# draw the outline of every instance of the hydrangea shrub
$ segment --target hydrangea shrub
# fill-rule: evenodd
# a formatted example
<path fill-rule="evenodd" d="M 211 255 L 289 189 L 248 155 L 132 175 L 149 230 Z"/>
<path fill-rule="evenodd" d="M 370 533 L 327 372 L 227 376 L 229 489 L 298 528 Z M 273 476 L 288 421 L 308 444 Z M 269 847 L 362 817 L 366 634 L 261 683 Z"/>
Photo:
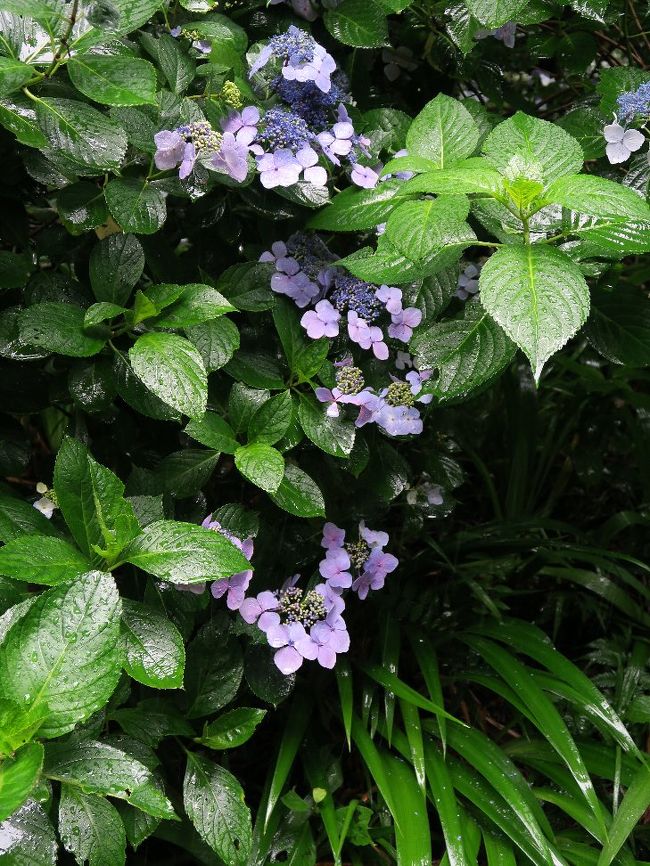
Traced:
<path fill-rule="evenodd" d="M 337 814 L 316 758 L 304 765 L 313 801 L 283 793 L 291 760 L 285 747 L 267 791 L 244 791 L 229 759 L 304 677 L 319 676 L 342 697 L 345 732 L 372 768 L 374 745 L 362 723 L 352 715 L 350 653 L 365 666 L 376 630 L 388 659 L 392 633 L 376 598 L 408 577 L 410 562 L 397 509 L 441 518 L 451 511 L 463 473 L 444 441 L 445 409 L 474 398 L 523 361 L 540 390 L 555 360 L 566 365 L 585 342 L 606 362 L 650 366 L 650 300 L 637 288 L 613 303 L 617 275 L 650 251 L 648 129 L 650 81 L 640 29 L 628 52 L 599 53 L 607 23 L 620 21 L 622 0 L 411 2 L 407 0 L 301 0 L 223 4 L 217 0 L 0 0 L 0 143 L 5 163 L 0 239 L 2 418 L 0 509 L 0 859 L 13 866 L 54 864 L 62 848 L 82 866 L 122 866 L 149 837 L 188 846 L 190 863 L 267 864 L 288 849 L 291 863 L 314 864 L 316 851 L 304 813 L 318 805 L 336 864 L 352 821 L 360 848 L 366 845 L 362 811 Z M 387 795 L 381 766 L 374 778 L 397 829 L 385 855 L 405 865 L 432 860 L 399 825 L 400 805 Z M 401 699 L 407 725 L 409 692 L 388 662 L 368 674 Z M 593 811 L 593 836 L 605 841 L 595 796 L 568 755 L 567 763 Z M 543 829 L 537 850 L 518 842 L 529 863 L 565 862 L 546 846 Z M 540 65 L 521 68 L 508 57 L 526 42 Z M 475 863 L 447 832 L 449 863 Z M 494 842 L 486 843 L 489 863 L 513 863 Z M 422 731 L 402 747 L 417 767 Z M 423 705 L 445 729 L 439 694 Z M 298 702 L 287 729 L 303 738 Z M 358 643 L 351 622 L 375 622 Z"/>

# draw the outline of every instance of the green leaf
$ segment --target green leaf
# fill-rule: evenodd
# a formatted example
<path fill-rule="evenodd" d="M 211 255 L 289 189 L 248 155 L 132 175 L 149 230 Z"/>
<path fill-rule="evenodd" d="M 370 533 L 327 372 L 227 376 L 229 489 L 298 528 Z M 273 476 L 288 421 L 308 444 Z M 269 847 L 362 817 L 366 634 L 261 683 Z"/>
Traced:
<path fill-rule="evenodd" d="M 0 821 L 3 821 L 19 809 L 28 798 L 39 777 L 43 762 L 44 752 L 43 746 L 39 743 L 27 743 L 10 758 L 5 758 L 0 764 Z M 2 835 L 0 830 L 0 840 Z"/>
<path fill-rule="evenodd" d="M 102 189 L 89 182 L 83 181 L 66 187 L 57 194 L 56 203 L 59 216 L 69 232 L 76 235 L 88 230 L 99 226 L 106 222 L 108 215 Z"/>
<path fill-rule="evenodd" d="M 109 55 L 87 53 L 73 56 L 66 66 L 72 82 L 79 91 L 94 101 L 111 106 L 127 106 L 143 104 L 156 104 L 156 71 L 152 64 L 145 60 L 131 56 Z"/>
<path fill-rule="evenodd" d="M 164 223 L 166 218 L 166 203 L 164 194 L 144 179 L 129 177 L 113 178 L 105 188 L 104 193 L 107 204 L 112 215 L 124 232 L 132 232 L 138 234 L 152 234 L 158 231 Z"/>
<path fill-rule="evenodd" d="M 444 195 L 458 195 L 480 193 L 492 196 L 500 196 L 504 194 L 504 179 L 498 172 L 486 165 L 482 167 L 440 169 L 436 171 L 429 171 L 403 183 L 402 191 L 406 194 L 422 193 Z"/>
<path fill-rule="evenodd" d="M 488 28 L 493 29 L 498 28 L 510 21 L 517 21 L 517 15 L 527 4 L 527 0 L 465 0 L 466 5 L 469 10 L 481 24 Z"/>
<path fill-rule="evenodd" d="M 89 273 L 93 293 L 98 301 L 124 306 L 131 295 L 131 291 L 142 275 L 145 262 L 144 252 L 140 243 L 132 234 L 114 234 L 94 245 L 90 256 Z"/>
<path fill-rule="evenodd" d="M 225 367 L 225 372 L 253 388 L 264 389 L 276 389 L 280 390 L 285 388 L 284 373 L 276 358 L 269 354 L 261 352 L 251 352 L 239 351 Z"/>
<path fill-rule="evenodd" d="M 509 180 L 514 181 L 521 177 L 547 185 L 564 175 L 577 174 L 581 169 L 583 162 L 583 153 L 579 143 L 560 127 L 547 121 L 531 117 L 518 111 L 514 116 L 499 124 L 488 136 L 483 146 L 483 152 L 488 162 Z"/>
<path fill-rule="evenodd" d="M 622 800 L 610 826 L 607 840 L 604 845 L 597 862 L 597 866 L 609 866 L 639 822 L 650 804 L 650 769 L 643 764 L 637 771 Z"/>
<path fill-rule="evenodd" d="M 273 267 L 270 263 L 254 262 L 232 265 L 220 276 L 216 284 L 216 289 L 240 310 L 257 312 L 272 308 L 275 302 L 275 296 L 270 287 L 271 275 L 275 272 Z"/>
<path fill-rule="evenodd" d="M 410 261 L 418 263 L 425 263 L 440 252 L 445 242 L 445 232 L 462 224 L 469 214 L 469 203 L 465 196 L 445 196 L 435 199 L 404 203 L 391 214 L 386 224 L 385 239 Z M 383 248 L 380 241 L 379 252 Z"/>
<path fill-rule="evenodd" d="M 34 68 L 11 57 L 0 57 L 0 97 L 4 97 L 16 90 L 20 89 L 23 85 L 31 79 L 34 73 Z"/>
<path fill-rule="evenodd" d="M 260 442 L 272 445 L 282 439 L 290 425 L 293 412 L 293 406 L 290 391 L 285 391 L 264 402 L 253 416 L 248 427 L 248 436 L 249 442 Z"/>
<path fill-rule="evenodd" d="M 183 43 L 167 34 L 162 34 L 156 39 L 146 33 L 141 33 L 140 38 L 145 48 L 156 60 L 166 79 L 173 93 L 179 94 L 186 90 L 194 78 L 196 70 L 196 64 L 194 60 L 188 53 Z"/>
<path fill-rule="evenodd" d="M 223 630 L 223 623 L 213 619 L 201 629 L 187 649 L 186 686 L 189 702 L 187 713 L 187 718 L 198 718 L 216 713 L 233 700 L 238 692 L 243 676 L 243 660 L 240 645 L 234 640 L 227 640 Z"/>
<path fill-rule="evenodd" d="M 27 308 L 21 313 L 19 321 L 20 339 L 27 345 L 41 347 L 51 352 L 74 357 L 87 357 L 97 354 L 103 347 L 106 341 L 106 337 L 89 336 L 84 330 L 84 309 L 75 305 L 66 303 L 44 302 L 35 304 Z"/>
<path fill-rule="evenodd" d="M 199 583 L 209 580 L 217 580 L 250 568 L 249 562 L 237 548 L 223 535 L 193 524 L 167 520 L 153 522 L 136 538 L 132 541 L 122 553 L 122 559 L 164 580 L 179 584 Z"/>
<path fill-rule="evenodd" d="M 235 454 L 235 464 L 240 472 L 252 483 L 269 493 L 275 493 L 283 479 L 284 471 L 284 459 L 278 451 L 269 445 L 262 442 L 257 442 L 238 448 Z"/>
<path fill-rule="evenodd" d="M 52 535 L 57 534 L 49 520 L 29 503 L 15 497 L 0 493 L 0 541 L 6 543 L 25 534 Z"/>
<path fill-rule="evenodd" d="M 176 814 L 148 765 L 136 759 L 131 752 L 100 741 L 74 737 L 65 742 L 49 744 L 46 750 L 44 774 L 50 778 L 82 788 L 85 793 L 108 795 L 122 799 L 156 817 L 173 818 Z"/>
<path fill-rule="evenodd" d="M 218 462 L 220 456 L 219 452 L 185 448 L 166 456 L 159 464 L 155 472 L 155 477 L 160 483 L 160 493 L 167 493 L 176 498 L 183 498 L 193 496 L 207 484 Z"/>
<path fill-rule="evenodd" d="M 282 480 L 276 491 L 271 497 L 276 505 L 291 514 L 301 517 L 325 517 L 325 504 L 321 490 L 309 475 L 293 464 L 286 464 Z"/>
<path fill-rule="evenodd" d="M 410 348 L 415 357 L 418 369 L 438 370 L 438 376 L 431 388 L 440 400 L 449 400 L 467 394 L 494 378 L 510 363 L 517 348 L 496 322 L 488 316 L 477 301 L 467 302 L 462 317 L 437 323 L 424 331 L 418 331 L 411 341 Z"/>
<path fill-rule="evenodd" d="M 180 413 L 162 401 L 146 387 L 134 373 L 126 357 L 120 352 L 115 352 L 113 370 L 117 392 L 124 401 L 139 413 L 158 420 L 180 420 Z"/>
<path fill-rule="evenodd" d="M 334 197 L 330 203 L 309 219 L 308 228 L 336 231 L 359 231 L 365 229 L 373 229 L 379 224 L 385 221 L 388 216 L 403 200 L 404 182 L 399 180 L 385 180 L 372 189 L 358 189 L 353 186 L 348 187 Z"/>
<path fill-rule="evenodd" d="M 108 117 L 85 103 L 67 99 L 51 98 L 40 98 L 36 105 L 36 116 L 40 129 L 45 136 L 48 144 L 47 154 L 61 154 L 76 171 L 92 175 L 119 168 L 126 151 L 127 141 L 125 134 L 121 127 Z"/>
<path fill-rule="evenodd" d="M 191 420 L 185 428 L 185 433 L 207 447 L 228 454 L 233 454 L 240 446 L 230 425 L 216 412 L 208 411 L 200 418 Z"/>
<path fill-rule="evenodd" d="M 513 245 L 499 249 L 487 262 L 480 273 L 481 304 L 528 357 L 537 381 L 546 361 L 572 337 L 585 322 L 589 309 L 589 291 L 584 278 L 578 267 L 563 252 L 544 245 Z"/>
<path fill-rule="evenodd" d="M 223 861 L 231 866 L 246 866 L 252 847 L 252 830 L 250 812 L 245 803 L 243 790 L 235 777 L 225 769 L 198 755 L 187 752 L 187 767 L 183 787 L 183 799 L 186 812 L 202 838 Z"/>
<path fill-rule="evenodd" d="M 0 550 L 0 574 L 16 579 L 50 586 L 75 578 L 91 569 L 91 564 L 78 550 L 63 540 L 55 537 L 45 536 L 27 536 L 23 535 L 5 544 Z"/>
<path fill-rule="evenodd" d="M 135 852 L 142 843 L 153 834 L 162 821 L 121 801 L 116 804 L 117 810 L 122 820 L 126 834 L 126 839 Z"/>
<path fill-rule="evenodd" d="M 636 287 L 621 284 L 616 286 L 615 290 L 607 287 L 598 288 L 592 292 L 592 301 L 591 312 L 586 328 L 586 333 L 590 342 L 599 353 L 613 363 L 636 367 L 650 366 L 650 302 L 645 294 Z"/>
<path fill-rule="evenodd" d="M 235 309 L 230 302 L 215 289 L 208 285 L 202 284 L 189 284 L 184 286 L 181 294 L 175 302 L 166 308 L 165 312 L 158 316 L 153 324 L 158 327 L 169 328 L 188 328 L 219 317 Z"/>
<path fill-rule="evenodd" d="M 323 405 L 318 403 L 311 397 L 301 394 L 298 410 L 300 423 L 306 435 L 319 449 L 334 456 L 345 458 L 350 454 L 354 445 L 355 437 L 355 428 L 352 422 L 339 418 L 331 418 L 327 416 Z"/>
<path fill-rule="evenodd" d="M 167 618 L 146 605 L 125 598 L 123 603 L 122 618 L 122 635 L 125 658 L 124 667 L 128 674 L 142 684 L 161 689 L 182 687 L 185 663 L 185 650 L 182 636 L 174 624 Z"/>
<path fill-rule="evenodd" d="M 14 134 L 19 142 L 30 147 L 43 148 L 48 147 L 48 140 L 38 126 L 36 112 L 31 101 L 19 95 L 15 95 L 11 98 L 0 99 L 0 122 L 7 129 Z"/>
<path fill-rule="evenodd" d="M 432 161 L 441 169 L 459 162 L 473 153 L 479 141 L 480 133 L 475 121 L 467 110 L 461 103 L 446 95 L 439 94 L 425 106 L 412 122 L 407 135 L 406 144 L 410 156 L 422 156 Z"/>
<path fill-rule="evenodd" d="M 57 842 L 54 831 L 44 811 L 35 800 L 30 800 L 9 818 L 0 825 L 0 855 L 5 866 L 54 866 L 57 862 Z"/>
<path fill-rule="evenodd" d="M 228 317 L 220 317 L 186 329 L 186 335 L 200 353 L 207 371 L 209 373 L 222 368 L 233 356 L 240 344 L 239 332 L 236 325 Z"/>
<path fill-rule="evenodd" d="M 59 831 L 64 848 L 72 854 L 81 866 L 124 866 L 126 859 L 126 835 L 122 820 L 115 806 L 104 798 L 88 794 L 70 785 L 62 784 L 59 806 Z"/>
<path fill-rule="evenodd" d="M 363 48 L 379 47 L 387 43 L 388 37 L 388 28 L 385 13 L 380 4 L 374 0 L 343 0 L 336 8 L 326 10 L 324 14 L 324 23 L 331 34 L 339 41 L 346 45 Z"/>
<path fill-rule="evenodd" d="M 456 798 L 453 785 L 444 759 L 437 749 L 430 748 L 426 750 L 425 769 L 432 797 L 439 817 L 446 846 L 446 852 L 450 866 L 470 866 L 471 861 L 467 857 L 463 840 L 463 832 L 460 808 Z"/>
<path fill-rule="evenodd" d="M 228 400 L 228 414 L 234 430 L 238 434 L 247 428 L 254 414 L 261 405 L 269 399 L 270 395 L 269 390 L 249 388 L 240 383 L 235 383 L 231 388 Z"/>
<path fill-rule="evenodd" d="M 60 736 L 101 708 L 112 694 L 120 675 L 121 657 L 118 646 L 119 635 L 120 601 L 112 576 L 92 571 L 71 584 L 62 584 L 41 594 L 22 618 L 13 624 L 5 639 L 0 657 L 0 688 L 4 696 L 26 708 L 48 707 L 48 715 L 39 730 L 39 736 L 49 738 Z"/>
<path fill-rule="evenodd" d="M 558 179 L 545 191 L 544 198 L 546 202 L 559 204 L 573 211 L 598 217 L 619 217 L 642 221 L 650 221 L 650 207 L 644 199 L 632 190 L 620 184 L 600 177 L 589 175 L 568 175 Z"/>
<path fill-rule="evenodd" d="M 650 252 L 650 221 L 642 222 L 616 218 L 604 218 L 582 217 L 575 220 L 571 233 L 582 239 L 579 251 L 582 257 L 599 257 L 620 259 L 628 255 L 635 255 Z"/>
<path fill-rule="evenodd" d="M 129 357 L 133 371 L 145 385 L 150 390 L 166 404 L 191 417 L 200 417 L 205 413 L 207 397 L 207 376 L 201 356 L 190 342 L 179 336 L 163 333 L 149 333 L 140 337 L 129 351 Z"/>
<path fill-rule="evenodd" d="M 124 486 L 117 476 L 108 469 L 95 461 L 82 443 L 72 438 L 65 438 L 57 456 L 54 472 L 54 488 L 59 506 L 74 538 L 84 554 L 96 562 L 100 562 L 97 556 L 99 550 L 106 551 L 106 556 L 112 558 L 132 539 L 139 533 L 140 528 L 131 505 L 123 498 Z"/>
<path fill-rule="evenodd" d="M 266 715 L 266 710 L 244 707 L 240 707 L 224 714 L 210 724 L 206 724 L 199 740 L 201 744 L 215 750 L 223 750 L 238 747 L 248 741 L 253 735 L 256 729 Z"/>
<path fill-rule="evenodd" d="M 329 350 L 329 340 L 325 339 L 313 340 L 306 337 L 305 331 L 300 324 L 300 317 L 293 303 L 283 298 L 279 298 L 273 312 L 273 318 L 290 370 L 304 380 L 310 379 L 321 369 Z"/>
<path fill-rule="evenodd" d="M 7 251 L 0 251 L 0 288 L 23 288 L 34 268 L 29 256 L 14 253 Z"/>

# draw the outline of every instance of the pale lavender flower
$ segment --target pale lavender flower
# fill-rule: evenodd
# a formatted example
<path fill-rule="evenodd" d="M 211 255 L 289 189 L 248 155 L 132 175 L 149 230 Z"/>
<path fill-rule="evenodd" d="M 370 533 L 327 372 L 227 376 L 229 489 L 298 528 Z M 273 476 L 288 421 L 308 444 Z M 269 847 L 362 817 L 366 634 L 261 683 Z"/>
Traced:
<path fill-rule="evenodd" d="M 385 402 L 376 414 L 373 420 L 388 433 L 393 436 L 408 435 L 417 435 L 421 433 L 423 429 L 423 423 L 418 411 L 415 407 L 411 407 L 403 405 L 394 406 Z"/>
<path fill-rule="evenodd" d="M 280 617 L 277 611 L 279 604 L 277 596 L 273 592 L 267 591 L 263 591 L 255 597 L 251 597 L 245 598 L 239 608 L 239 612 L 245 622 L 249 624 L 256 624 L 262 631 L 267 632 L 269 628 L 280 624 Z"/>
<path fill-rule="evenodd" d="M 187 143 L 184 137 L 178 131 L 162 130 L 154 135 L 154 139 L 157 149 L 154 156 L 156 167 L 160 170 L 166 170 L 176 168 L 182 161 L 184 157 Z"/>
<path fill-rule="evenodd" d="M 281 241 L 277 241 L 272 244 L 271 251 L 267 251 L 263 252 L 259 259 L 260 262 L 276 263 L 277 259 L 284 259 L 287 255 L 287 247 L 285 243 Z"/>
<path fill-rule="evenodd" d="M 424 382 L 431 378 L 432 374 L 432 370 L 425 370 L 421 371 L 411 370 L 405 377 L 410 386 L 411 393 L 421 404 L 429 404 L 433 399 L 433 394 L 427 394 L 420 396 Z"/>
<path fill-rule="evenodd" d="M 301 317 L 301 324 L 306 330 L 309 337 L 313 339 L 318 339 L 322 337 L 334 337 L 338 335 L 339 331 L 339 327 L 340 313 L 332 305 L 328 300 L 321 300 L 315 305 L 315 309 L 307 312 Z"/>
<path fill-rule="evenodd" d="M 347 652 L 350 646 L 350 639 L 343 619 L 339 617 L 331 623 L 326 620 L 315 623 L 310 630 L 309 637 L 316 650 L 316 659 L 323 668 L 331 669 L 335 666 L 337 654 Z"/>
<path fill-rule="evenodd" d="M 59 507 L 54 500 L 48 496 L 49 491 L 47 485 L 41 481 L 36 484 L 36 492 L 40 494 L 40 498 L 33 503 L 33 507 L 47 518 L 48 520 L 52 518 L 54 511 Z"/>
<path fill-rule="evenodd" d="M 390 287 L 386 285 L 382 285 L 376 290 L 375 295 L 384 305 L 388 313 L 395 315 L 399 314 L 402 310 L 402 291 L 395 287 Z"/>
<path fill-rule="evenodd" d="M 216 169 L 224 172 L 235 180 L 240 183 L 244 181 L 248 173 L 248 147 L 245 143 L 240 143 L 232 132 L 224 132 L 222 142 L 220 148 L 212 157 L 212 165 Z"/>
<path fill-rule="evenodd" d="M 328 93 L 331 88 L 331 75 L 336 69 L 336 63 L 323 47 L 314 42 L 313 54 L 311 60 L 295 63 L 290 62 L 282 68 L 282 76 L 289 81 L 307 82 L 312 81 L 323 93 Z"/>
<path fill-rule="evenodd" d="M 279 186 L 288 187 L 298 182 L 303 167 L 288 148 L 281 148 L 273 153 L 267 153 L 257 159 L 257 165 L 262 185 L 268 189 Z"/>
<path fill-rule="evenodd" d="M 257 135 L 258 131 L 258 125 L 260 121 L 260 114 L 259 109 L 255 106 L 247 106 L 240 112 L 232 112 L 221 125 L 224 132 L 229 132 L 236 135 L 238 142 L 249 145 L 253 142 Z"/>
<path fill-rule="evenodd" d="M 348 121 L 341 121 L 334 124 L 331 131 L 323 131 L 317 135 L 317 139 L 327 157 L 336 165 L 340 165 L 339 156 L 348 156 L 352 150 L 353 144 L 354 129 L 352 124 Z"/>
<path fill-rule="evenodd" d="M 392 322 L 387 329 L 390 336 L 403 342 L 407 342 L 412 338 L 413 329 L 419 325 L 422 319 L 422 312 L 417 308 L 405 308 L 398 313 L 391 316 Z"/>
<path fill-rule="evenodd" d="M 404 352 L 400 350 L 397 350 L 395 365 L 398 370 L 402 370 L 413 367 L 413 361 L 411 356 L 408 352 Z"/>
<path fill-rule="evenodd" d="M 312 660 L 316 659 L 318 652 L 317 648 L 307 634 L 303 625 L 297 622 L 273 626 L 266 631 L 267 639 L 270 646 L 278 649 L 274 656 L 274 662 L 281 672 L 286 675 L 292 674 L 299 669 L 305 659 Z"/>
<path fill-rule="evenodd" d="M 618 123 L 614 123 L 604 127 L 603 132 L 606 142 L 607 140 L 606 152 L 608 159 L 611 164 L 617 164 L 625 162 L 630 157 L 632 153 L 637 151 L 643 146 L 645 139 L 642 133 L 635 129 L 631 129 L 627 130 Z"/>
<path fill-rule="evenodd" d="M 177 26 L 169 30 L 171 36 L 174 38 L 178 38 L 181 34 L 182 30 L 181 26 Z"/>
<path fill-rule="evenodd" d="M 344 529 L 338 527 L 334 524 L 330 522 L 326 522 L 323 527 L 321 546 L 326 549 L 335 549 L 342 548 L 346 534 Z"/>
<path fill-rule="evenodd" d="M 293 300 L 299 308 L 303 308 L 313 301 L 320 293 L 320 289 L 303 271 L 299 271 L 294 274 L 275 273 L 271 279 L 271 288 L 278 293 L 285 294 Z"/>
<path fill-rule="evenodd" d="M 315 388 L 315 395 L 320 402 L 328 404 L 326 414 L 329 417 L 339 417 L 340 413 L 339 404 L 346 404 L 359 405 L 359 395 L 345 394 L 337 387 L 330 389 L 322 387 Z"/>
<path fill-rule="evenodd" d="M 358 395 L 359 400 L 358 404 L 360 408 L 359 414 L 355 422 L 355 427 L 361 427 L 368 423 L 375 422 L 384 405 L 384 399 L 369 389 L 366 389 Z"/>
<path fill-rule="evenodd" d="M 399 561 L 394 555 L 384 552 L 379 547 L 372 550 L 365 564 L 363 573 L 353 582 L 352 587 L 353 591 L 357 592 L 359 599 L 364 600 L 370 590 L 379 590 L 383 588 L 386 576 L 397 568 Z"/>
<path fill-rule="evenodd" d="M 371 189 L 377 186 L 379 179 L 379 173 L 370 167 L 357 164 L 354 165 L 351 175 L 351 179 L 354 184 L 362 188 Z"/>
<path fill-rule="evenodd" d="M 380 360 L 386 360 L 389 355 L 388 347 L 384 341 L 383 331 L 377 326 L 369 326 L 367 322 L 359 317 L 355 311 L 351 310 L 348 313 L 348 333 L 350 338 L 365 350 L 371 349 L 376 358 Z"/>
<path fill-rule="evenodd" d="M 321 560 L 319 567 L 320 573 L 327 583 L 330 588 L 340 589 L 349 588 L 352 583 L 352 576 L 349 570 L 351 565 L 349 555 L 344 548 L 327 549 L 325 559 Z"/>
<path fill-rule="evenodd" d="M 464 268 L 458 278 L 457 287 L 455 294 L 460 300 L 466 300 L 471 296 L 475 295 L 479 290 L 479 285 L 480 267 L 474 263 L 469 263 Z"/>
<path fill-rule="evenodd" d="M 365 521 L 361 520 L 359 524 L 359 533 L 360 535 L 372 549 L 377 548 L 383 549 L 389 542 L 389 535 L 384 531 L 372 530 L 365 526 Z"/>
<path fill-rule="evenodd" d="M 318 154 L 309 146 L 303 148 L 296 152 L 296 159 L 304 168 L 303 175 L 304 179 L 315 186 L 321 187 L 327 185 L 327 172 L 323 167 L 318 165 Z"/>

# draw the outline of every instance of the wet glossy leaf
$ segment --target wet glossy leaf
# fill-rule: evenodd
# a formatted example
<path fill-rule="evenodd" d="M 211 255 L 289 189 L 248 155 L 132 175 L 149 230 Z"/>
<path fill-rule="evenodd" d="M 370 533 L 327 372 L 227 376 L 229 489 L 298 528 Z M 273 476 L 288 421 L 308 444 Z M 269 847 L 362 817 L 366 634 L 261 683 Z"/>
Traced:
<path fill-rule="evenodd" d="M 163 333 L 149 333 L 140 337 L 129 351 L 129 357 L 133 371 L 148 389 L 168 405 L 191 417 L 201 417 L 205 411 L 207 398 L 207 375 L 200 354 L 190 342 L 179 336 Z"/>
<path fill-rule="evenodd" d="M 9 818 L 0 824 L 0 855 L 7 866 L 55 866 L 57 859 L 57 842 L 54 831 L 46 814 L 37 802 L 30 800 Z"/>
<path fill-rule="evenodd" d="M 122 635 L 125 658 L 124 666 L 130 676 L 147 686 L 162 689 L 182 688 L 185 663 L 185 651 L 183 639 L 177 628 L 169 619 L 143 604 L 128 599 L 123 601 L 122 620 Z"/>
<path fill-rule="evenodd" d="M 257 709 L 246 707 L 240 707 L 224 714 L 214 721 L 204 727 L 200 740 L 202 744 L 212 749 L 219 750 L 234 748 L 242 745 L 252 737 L 257 727 L 262 721 L 266 714 L 266 710 Z"/>
<path fill-rule="evenodd" d="M 81 790 L 70 785 L 62 784 L 59 808 L 59 831 L 64 848 L 72 853 L 80 866 L 123 866 L 126 858 L 126 835 L 122 821 L 116 807 L 104 798 L 85 793 Z"/>
<path fill-rule="evenodd" d="M 80 56 L 75 56 L 67 65 L 68 72 L 73 83 L 79 91 L 94 101 L 113 106 L 126 106 L 147 103 L 155 104 L 156 84 L 155 68 L 148 61 L 134 57 L 86 53 Z"/>
<path fill-rule="evenodd" d="M 471 115 L 461 103 L 443 94 L 439 94 L 424 107 L 414 120 L 407 134 L 406 145 L 410 155 L 421 156 L 433 161 L 440 168 L 446 168 L 473 154 L 479 140 L 479 131 Z"/>
<path fill-rule="evenodd" d="M 76 577 L 90 570 L 91 564 L 77 549 L 62 539 L 48 536 L 31 536 L 22 535 L 4 545 L 0 550 L 0 574 L 20 580 L 51 586 Z"/>
<path fill-rule="evenodd" d="M 161 228 L 166 218 L 166 206 L 164 194 L 145 180 L 131 177 L 122 177 L 111 180 L 105 188 L 104 192 L 107 204 L 112 215 L 124 232 L 132 232 L 136 234 L 153 234 Z"/>
<path fill-rule="evenodd" d="M 278 451 L 264 442 L 256 442 L 237 449 L 235 453 L 235 463 L 242 475 L 254 484 L 269 493 L 276 493 L 284 474 L 284 459 Z"/>
<path fill-rule="evenodd" d="M 11 757 L 4 758 L 0 763 L 0 821 L 3 821 L 19 809 L 27 799 L 38 780 L 42 766 L 44 753 L 43 746 L 39 743 L 28 743 L 21 748 Z M 0 829 L 0 852 L 2 845 L 2 833 Z"/>
<path fill-rule="evenodd" d="M 20 339 L 27 345 L 42 347 L 50 352 L 75 357 L 87 357 L 97 354 L 103 347 L 106 341 L 106 337 L 93 336 L 85 331 L 84 318 L 84 310 L 80 307 L 67 303 L 44 302 L 35 304 L 23 311 L 19 319 Z"/>

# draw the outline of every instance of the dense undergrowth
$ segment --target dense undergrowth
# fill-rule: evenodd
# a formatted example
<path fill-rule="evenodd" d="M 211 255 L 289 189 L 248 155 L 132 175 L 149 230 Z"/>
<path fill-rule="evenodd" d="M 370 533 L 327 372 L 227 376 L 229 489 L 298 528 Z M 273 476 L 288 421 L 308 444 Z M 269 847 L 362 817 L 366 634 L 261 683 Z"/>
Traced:
<path fill-rule="evenodd" d="M 0 863 L 10 866 L 165 864 L 415 866 L 635 866 L 650 862 L 650 642 L 650 406 L 649 193 L 650 13 L 635 0 L 290 0 L 269 3 L 210 0 L 0 0 L 0 769 Z"/>

